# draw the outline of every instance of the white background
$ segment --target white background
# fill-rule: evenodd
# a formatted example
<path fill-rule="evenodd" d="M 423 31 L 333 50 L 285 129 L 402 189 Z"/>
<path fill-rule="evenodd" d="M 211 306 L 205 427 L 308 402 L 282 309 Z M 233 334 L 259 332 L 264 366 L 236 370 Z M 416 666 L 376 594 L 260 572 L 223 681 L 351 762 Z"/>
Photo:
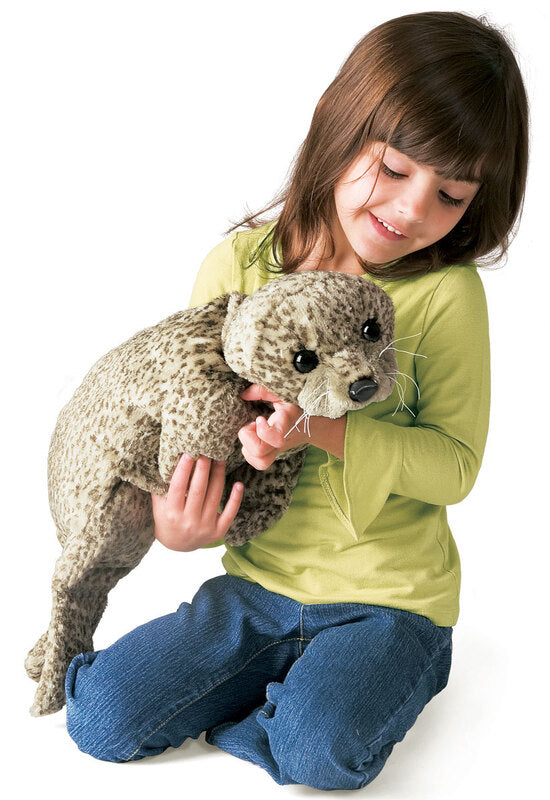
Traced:
<path fill-rule="evenodd" d="M 279 190 L 311 120 L 315 104 L 358 39 L 385 18 L 432 8 L 415 2 L 371 3 L 360 0 L 200 3 L 105 0 L 57 2 L 12 1 L 0 5 L 0 147 L 2 350 L 3 624 L 3 777 L 16 779 L 21 798 L 45 790 L 65 796 L 76 791 L 107 798 L 124 791 L 135 798 L 167 793 L 189 797 L 238 792 L 241 797 L 307 797 L 320 793 L 304 787 L 279 787 L 261 769 L 193 740 L 154 759 L 123 765 L 98 762 L 78 751 L 64 730 L 64 712 L 37 720 L 28 715 L 35 685 L 24 675 L 23 658 L 49 620 L 51 571 L 59 550 L 47 502 L 45 458 L 57 414 L 96 359 L 136 331 L 186 306 L 199 263 L 243 210 L 260 208 Z M 548 184 L 547 43 L 549 12 L 537 2 L 439 3 L 437 9 L 484 13 L 510 33 L 516 43 L 532 106 L 532 163 L 523 223 L 503 269 L 482 273 L 490 310 L 493 390 L 491 425 L 484 463 L 475 488 L 463 503 L 448 510 L 464 569 L 461 614 L 454 636 L 454 660 L 448 688 L 429 704 L 374 783 L 363 791 L 372 798 L 437 798 L 542 796 L 546 761 L 547 668 L 545 650 L 548 626 L 546 613 L 548 453 L 547 370 L 542 359 L 548 291 Z M 179 555 L 156 543 L 141 565 L 114 590 L 95 639 L 98 649 L 147 619 L 172 611 L 206 579 L 220 573 L 222 548 Z"/>

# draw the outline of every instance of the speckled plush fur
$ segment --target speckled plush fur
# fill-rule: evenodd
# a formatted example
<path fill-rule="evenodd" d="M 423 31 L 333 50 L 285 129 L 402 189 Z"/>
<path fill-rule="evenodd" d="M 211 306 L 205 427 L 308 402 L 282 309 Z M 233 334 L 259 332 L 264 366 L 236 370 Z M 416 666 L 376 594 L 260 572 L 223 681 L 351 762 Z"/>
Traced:
<path fill-rule="evenodd" d="M 141 332 L 99 360 L 59 416 L 49 451 L 49 501 L 63 551 L 55 566 L 52 586 L 53 604 L 49 628 L 28 654 L 25 664 L 29 676 L 39 682 L 31 712 L 37 716 L 57 711 L 64 704 L 63 679 L 72 656 L 93 649 L 92 636 L 106 607 L 108 591 L 140 562 L 155 538 L 149 493 L 165 494 L 179 456 L 182 452 L 227 460 L 223 505 L 235 480 L 243 481 L 245 488 L 242 504 L 225 540 L 237 546 L 265 530 L 284 514 L 303 464 L 306 446 L 284 452 L 267 471 L 257 471 L 243 460 L 237 431 L 261 413 L 267 417 L 273 409 L 268 404 L 244 402 L 239 395 L 251 382 L 262 384 L 282 399 L 299 405 L 308 414 L 334 418 L 390 395 L 394 383 L 388 374 L 397 369 L 393 348 L 388 347 L 393 337 L 393 306 L 386 293 L 362 277 L 336 273 L 309 271 L 280 276 L 252 295 L 231 293 L 200 307 L 180 312 Z M 365 401 L 352 400 L 348 388 L 364 377 L 374 380 L 379 388 Z M 308 373 L 298 372 L 293 360 L 296 353 L 301 350 L 315 351 L 320 363 Z M 366 319 L 376 319 L 381 329 L 380 340 L 370 343 L 361 334 Z"/>

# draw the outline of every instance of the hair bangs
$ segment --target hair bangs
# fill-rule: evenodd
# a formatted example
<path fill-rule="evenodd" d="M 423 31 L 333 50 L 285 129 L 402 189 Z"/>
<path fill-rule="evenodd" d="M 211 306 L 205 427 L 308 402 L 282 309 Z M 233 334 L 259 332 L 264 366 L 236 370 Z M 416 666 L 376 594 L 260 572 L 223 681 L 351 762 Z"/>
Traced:
<path fill-rule="evenodd" d="M 383 141 L 418 162 L 434 168 L 447 179 L 484 182 L 492 173 L 495 165 L 495 142 L 501 142 L 503 125 L 505 125 L 505 104 L 499 103 L 498 93 L 490 92 L 490 101 L 482 87 L 472 85 L 471 77 L 462 71 L 452 76 L 443 68 L 439 71 L 430 69 L 423 75 L 415 73 L 392 87 L 374 113 L 369 128 L 369 139 Z M 413 88 L 407 84 L 414 79 L 415 102 L 411 104 L 410 99 Z M 455 63 L 452 71 L 457 72 Z"/>

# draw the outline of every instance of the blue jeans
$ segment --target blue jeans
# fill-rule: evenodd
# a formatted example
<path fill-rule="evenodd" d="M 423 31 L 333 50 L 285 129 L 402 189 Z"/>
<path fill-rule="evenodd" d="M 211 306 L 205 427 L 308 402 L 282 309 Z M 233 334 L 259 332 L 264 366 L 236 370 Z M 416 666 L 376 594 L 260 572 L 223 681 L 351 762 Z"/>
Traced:
<path fill-rule="evenodd" d="M 348 603 L 304 605 L 245 580 L 224 574 L 204 583 L 190 603 L 182 603 L 177 611 L 142 625 L 102 651 L 80 654 L 71 661 L 66 678 L 68 732 L 82 751 L 102 760 L 122 762 L 157 754 L 205 731 L 207 742 L 264 768 L 278 784 L 302 784 L 319 789 L 358 789 L 377 777 L 396 742 L 402 739 L 426 703 L 446 685 L 450 668 L 452 627 L 438 627 L 426 617 L 387 607 Z"/>

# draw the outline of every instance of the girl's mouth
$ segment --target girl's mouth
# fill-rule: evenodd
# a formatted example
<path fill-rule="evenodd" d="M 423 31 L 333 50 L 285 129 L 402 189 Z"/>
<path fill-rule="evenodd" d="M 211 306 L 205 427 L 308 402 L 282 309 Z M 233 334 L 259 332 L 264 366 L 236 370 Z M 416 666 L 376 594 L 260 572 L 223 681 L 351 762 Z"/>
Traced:
<path fill-rule="evenodd" d="M 370 221 L 378 234 L 391 241 L 405 240 L 407 237 L 396 229 L 389 230 L 388 223 L 384 224 L 380 219 L 375 216 L 369 211 Z"/>

